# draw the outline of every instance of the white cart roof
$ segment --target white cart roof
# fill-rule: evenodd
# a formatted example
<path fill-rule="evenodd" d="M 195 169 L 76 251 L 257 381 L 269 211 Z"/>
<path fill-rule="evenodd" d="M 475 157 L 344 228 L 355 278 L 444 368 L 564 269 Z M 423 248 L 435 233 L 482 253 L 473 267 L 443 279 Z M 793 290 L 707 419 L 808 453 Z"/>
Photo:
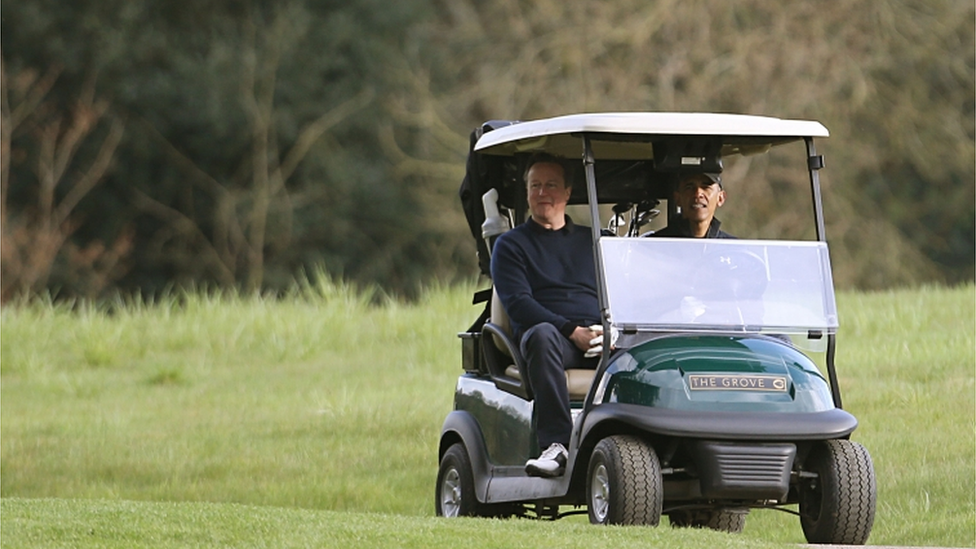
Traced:
<path fill-rule="evenodd" d="M 477 142 L 475 150 L 484 154 L 501 155 L 512 155 L 523 152 L 544 151 L 569 157 L 581 154 L 580 134 L 590 134 L 595 157 L 624 159 L 647 158 L 652 156 L 651 142 L 654 136 L 694 137 L 722 137 L 723 154 L 747 154 L 763 152 L 772 146 L 807 137 L 829 137 L 829 131 L 817 121 L 788 120 L 762 116 L 734 114 L 690 113 L 617 112 L 577 114 L 517 123 L 485 133 Z"/>

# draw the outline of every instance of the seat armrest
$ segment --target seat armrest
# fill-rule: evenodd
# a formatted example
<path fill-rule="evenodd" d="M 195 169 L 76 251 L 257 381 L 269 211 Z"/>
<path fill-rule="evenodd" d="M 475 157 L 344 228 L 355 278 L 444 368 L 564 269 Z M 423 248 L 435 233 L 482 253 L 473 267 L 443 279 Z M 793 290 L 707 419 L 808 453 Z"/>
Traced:
<path fill-rule="evenodd" d="M 514 362 L 515 367 L 521 372 L 525 372 L 524 363 L 518 348 L 505 331 L 499 325 L 487 321 L 482 328 L 482 348 L 490 376 L 499 389 L 528 400 L 534 399 L 525 375 L 518 379 L 507 376 L 505 370 Z M 497 347 L 497 342 L 501 342 L 508 352 L 508 356 Z"/>

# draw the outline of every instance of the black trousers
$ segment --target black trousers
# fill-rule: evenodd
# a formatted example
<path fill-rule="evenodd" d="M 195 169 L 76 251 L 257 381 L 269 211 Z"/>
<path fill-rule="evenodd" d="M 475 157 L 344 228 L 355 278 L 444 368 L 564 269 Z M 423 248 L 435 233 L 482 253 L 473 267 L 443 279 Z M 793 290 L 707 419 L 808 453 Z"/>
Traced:
<path fill-rule="evenodd" d="M 520 348 L 525 361 L 529 383 L 534 395 L 534 411 L 537 428 L 537 436 L 540 450 L 544 450 L 554 443 L 560 443 L 568 448 L 572 429 L 572 422 L 565 369 L 596 369 L 599 357 L 585 358 L 582 351 L 577 348 L 574 343 L 561 334 L 553 324 L 541 323 L 527 330 L 521 339 Z"/>

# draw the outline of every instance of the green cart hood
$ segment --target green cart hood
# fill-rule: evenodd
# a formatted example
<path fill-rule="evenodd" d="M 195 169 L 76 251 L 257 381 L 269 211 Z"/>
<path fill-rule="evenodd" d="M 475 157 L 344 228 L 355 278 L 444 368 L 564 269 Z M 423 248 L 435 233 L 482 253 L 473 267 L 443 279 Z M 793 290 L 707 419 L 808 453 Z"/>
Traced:
<path fill-rule="evenodd" d="M 701 335 L 671 335 L 654 339 L 622 352 L 615 357 L 604 378 L 605 385 L 599 387 L 593 403 L 620 403 L 678 410 L 703 411 L 811 413 L 834 409 L 828 384 L 813 362 L 787 342 L 771 337 Z"/>

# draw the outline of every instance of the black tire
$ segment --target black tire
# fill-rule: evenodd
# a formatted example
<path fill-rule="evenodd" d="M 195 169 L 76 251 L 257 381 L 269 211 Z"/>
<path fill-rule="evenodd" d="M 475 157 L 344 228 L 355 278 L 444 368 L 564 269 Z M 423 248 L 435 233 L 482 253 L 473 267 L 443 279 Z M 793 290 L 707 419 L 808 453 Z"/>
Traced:
<path fill-rule="evenodd" d="M 744 527 L 748 509 L 720 509 L 716 510 L 687 510 L 671 512 L 668 516 L 672 527 L 706 528 L 729 533 L 741 533 Z"/>
<path fill-rule="evenodd" d="M 455 443 L 450 447 L 441 460 L 437 477 L 435 496 L 435 510 L 437 515 L 452 518 L 462 516 L 478 516 L 479 507 L 475 494 L 472 469 L 465 446 L 461 443 Z"/>
<path fill-rule="evenodd" d="M 873 525 L 876 505 L 876 484 L 872 461 L 866 449 L 858 443 L 846 440 L 831 440 L 818 445 L 812 451 L 806 462 L 805 470 L 816 473 L 818 478 L 801 483 L 799 493 L 799 507 L 801 524 L 808 543 L 862 545 L 866 543 Z"/>
<path fill-rule="evenodd" d="M 744 529 L 746 517 L 748 510 L 726 509 L 712 512 L 702 526 L 714 530 L 730 533 L 741 533 Z"/>
<path fill-rule="evenodd" d="M 587 476 L 587 499 L 590 522 L 596 524 L 613 524 L 658 526 L 661 517 L 663 500 L 663 483 L 659 461 L 654 449 L 641 439 L 630 436 L 611 436 L 600 441 L 592 453 Z"/>

